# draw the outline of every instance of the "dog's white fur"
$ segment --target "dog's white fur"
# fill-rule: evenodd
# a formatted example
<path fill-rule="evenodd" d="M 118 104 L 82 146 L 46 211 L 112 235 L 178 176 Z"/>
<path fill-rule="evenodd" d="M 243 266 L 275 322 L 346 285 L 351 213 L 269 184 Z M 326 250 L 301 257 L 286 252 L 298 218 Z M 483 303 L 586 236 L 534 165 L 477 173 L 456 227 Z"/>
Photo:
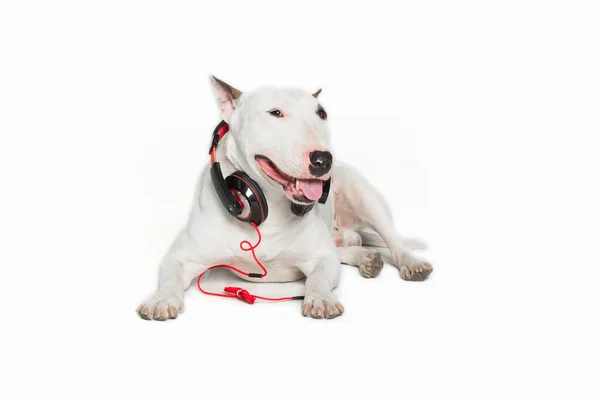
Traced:
<path fill-rule="evenodd" d="M 404 280 L 423 280 L 432 270 L 431 265 L 414 256 L 392 225 L 391 213 L 381 196 L 355 169 L 338 162 L 334 163 L 331 194 L 326 204 L 317 204 L 312 211 L 300 218 L 290 211 L 290 201 L 280 185 L 268 177 L 256 163 L 255 154 L 268 156 L 280 170 L 293 177 L 309 178 L 307 155 L 312 150 L 330 151 L 328 124 L 317 115 L 318 97 L 302 91 L 265 88 L 244 95 L 221 81 L 212 79 L 222 119 L 229 123 L 230 130 L 219 145 L 217 157 L 225 177 L 236 170 L 244 171 L 257 182 L 265 194 L 269 208 L 268 218 L 260 227 L 263 240 L 256 253 L 269 272 L 264 279 L 241 278 L 271 282 L 285 282 L 306 279 L 302 314 L 316 318 L 334 318 L 344 311 L 332 290 L 339 284 L 341 263 L 358 266 L 361 274 L 369 278 L 377 276 L 384 263 L 378 249 L 362 247 L 366 245 L 389 248 L 390 263 L 398 268 Z M 160 265 L 159 289 L 136 309 L 144 319 L 163 320 L 177 317 L 183 310 L 184 292 L 198 275 L 213 265 L 228 264 L 248 272 L 261 272 L 250 255 L 241 251 L 238 244 L 243 240 L 255 241 L 256 233 L 251 226 L 230 216 L 221 204 L 213 187 L 208 164 L 200 176 L 188 222 L 180 232 Z M 277 119 L 268 113 L 273 109 L 280 109 L 285 117 Z M 370 228 L 377 233 L 363 232 L 361 228 Z M 421 243 L 413 243 L 413 247 L 421 247 Z"/>

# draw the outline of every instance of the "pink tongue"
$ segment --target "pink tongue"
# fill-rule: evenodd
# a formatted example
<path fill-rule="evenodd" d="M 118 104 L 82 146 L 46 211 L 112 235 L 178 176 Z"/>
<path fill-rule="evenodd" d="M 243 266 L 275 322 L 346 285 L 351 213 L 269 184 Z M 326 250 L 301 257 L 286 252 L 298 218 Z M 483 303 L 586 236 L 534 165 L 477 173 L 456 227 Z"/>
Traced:
<path fill-rule="evenodd" d="M 311 180 L 304 180 L 298 179 L 299 187 L 307 198 L 311 200 L 316 201 L 322 196 L 323 186 L 323 182 L 317 179 Z"/>

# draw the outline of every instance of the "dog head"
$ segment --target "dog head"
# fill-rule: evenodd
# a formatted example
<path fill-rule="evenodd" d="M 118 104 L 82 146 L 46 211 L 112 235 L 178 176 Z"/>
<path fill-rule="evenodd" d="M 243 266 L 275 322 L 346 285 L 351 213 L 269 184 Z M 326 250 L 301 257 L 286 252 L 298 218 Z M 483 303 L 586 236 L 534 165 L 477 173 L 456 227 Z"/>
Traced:
<path fill-rule="evenodd" d="M 331 152 L 326 110 L 319 104 L 318 97 L 320 90 L 313 94 L 298 90 L 270 88 L 263 88 L 250 93 L 243 93 L 213 76 L 212 81 L 219 106 L 221 110 L 221 118 L 229 124 L 231 134 L 234 143 L 228 145 L 226 155 L 236 167 L 243 170 L 267 192 L 286 196 L 291 201 L 302 204 L 314 203 L 321 197 L 324 182 L 330 177 L 333 165 L 333 156 Z"/>

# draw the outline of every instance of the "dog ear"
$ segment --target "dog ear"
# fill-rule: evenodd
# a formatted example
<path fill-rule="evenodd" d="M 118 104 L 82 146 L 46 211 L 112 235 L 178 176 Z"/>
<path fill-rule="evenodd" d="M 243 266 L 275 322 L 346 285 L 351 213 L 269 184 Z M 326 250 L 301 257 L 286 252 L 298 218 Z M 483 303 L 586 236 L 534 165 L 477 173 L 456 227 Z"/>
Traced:
<path fill-rule="evenodd" d="M 318 98 L 319 94 L 321 93 L 322 89 L 320 88 L 319 90 L 312 94 L 312 95 L 314 98 Z"/>
<path fill-rule="evenodd" d="M 215 94 L 219 107 L 221 111 L 221 118 L 226 121 L 229 117 L 235 108 L 235 104 L 242 94 L 242 92 L 238 90 L 221 80 L 213 76 L 211 76 L 212 83 L 215 90 Z"/>

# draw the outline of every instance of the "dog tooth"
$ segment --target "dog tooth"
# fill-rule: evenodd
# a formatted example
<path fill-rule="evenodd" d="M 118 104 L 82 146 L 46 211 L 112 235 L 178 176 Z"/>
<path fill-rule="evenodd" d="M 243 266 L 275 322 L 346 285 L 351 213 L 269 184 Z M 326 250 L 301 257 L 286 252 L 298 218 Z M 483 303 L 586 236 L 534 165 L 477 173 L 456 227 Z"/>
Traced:
<path fill-rule="evenodd" d="M 298 191 L 300 190 L 299 185 L 299 181 L 300 180 L 296 179 L 296 190 Z"/>

